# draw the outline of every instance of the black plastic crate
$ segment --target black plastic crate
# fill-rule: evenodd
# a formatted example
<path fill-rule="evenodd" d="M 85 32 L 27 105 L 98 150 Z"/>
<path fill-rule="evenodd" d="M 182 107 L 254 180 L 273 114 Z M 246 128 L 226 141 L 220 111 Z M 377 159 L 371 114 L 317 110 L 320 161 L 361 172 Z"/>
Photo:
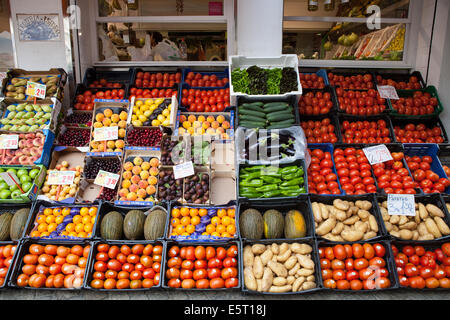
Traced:
<path fill-rule="evenodd" d="M 320 261 L 318 251 L 317 241 L 310 239 L 297 240 L 291 239 L 283 239 L 279 240 L 271 239 L 267 239 L 271 241 L 253 240 L 242 240 L 241 245 L 241 250 L 239 255 L 241 263 L 240 266 L 241 267 L 240 272 L 242 276 L 242 293 L 249 295 L 259 295 L 276 296 L 299 295 L 312 293 L 317 292 L 323 290 L 323 285 L 321 273 L 320 268 Z M 277 293 L 253 291 L 246 288 L 244 280 L 243 250 L 246 245 L 263 244 L 265 245 L 273 243 L 281 244 L 284 243 L 292 244 L 290 243 L 303 243 L 307 244 L 311 246 L 313 250 L 311 254 L 311 258 L 314 263 L 314 274 L 316 286 L 315 288 L 310 289 L 302 291 L 294 292 Z"/>
<path fill-rule="evenodd" d="M 91 254 L 91 258 L 86 268 L 85 275 L 85 280 L 83 288 L 90 290 L 102 292 L 131 292 L 146 291 L 160 289 L 163 277 L 162 275 L 163 269 L 163 265 L 167 259 L 165 259 L 166 253 L 166 242 L 161 240 L 153 241 L 112 241 L 103 240 L 99 241 L 92 242 Z M 150 288 L 129 289 L 98 289 L 91 287 L 90 283 L 93 279 L 94 267 L 96 260 L 96 256 L 98 252 L 96 247 L 100 244 L 107 244 L 112 246 L 115 245 L 120 247 L 120 245 L 127 245 L 131 247 L 136 244 L 141 244 L 145 246 L 149 244 L 154 245 L 162 245 L 162 252 L 160 265 L 160 280 L 158 284 Z"/>
<path fill-rule="evenodd" d="M 370 116 L 362 116 L 364 117 L 344 114 L 339 114 L 341 115 L 338 115 L 339 120 L 339 124 L 341 132 L 340 132 L 343 143 L 349 143 L 344 141 L 344 135 L 343 122 L 349 120 L 350 124 L 358 121 L 364 122 L 368 121 L 369 122 L 376 122 L 379 120 L 383 120 L 386 122 L 386 126 L 389 130 L 389 134 L 390 142 L 388 143 L 394 143 L 396 142 L 395 138 L 395 134 L 393 128 L 390 118 L 386 115 L 385 114 Z M 370 145 L 372 144 L 377 145 L 381 143 L 364 143 L 364 145 Z"/>
<path fill-rule="evenodd" d="M 95 94 L 100 91 L 104 92 L 109 90 L 110 91 L 115 89 L 118 90 L 124 89 L 125 93 L 123 98 L 116 97 L 118 98 L 113 100 L 119 100 L 123 101 L 127 99 L 128 97 L 129 89 L 128 85 L 123 88 L 89 88 L 82 84 L 78 84 L 76 87 L 75 95 L 74 96 L 71 105 L 73 109 L 77 102 L 77 97 L 78 95 L 82 95 L 88 90 L 92 92 L 92 96 L 96 99 L 100 99 L 99 98 L 95 98 Z M 94 104 L 94 101 L 90 102 Z M 88 110 L 92 112 L 94 111 L 92 110 Z"/>
<path fill-rule="evenodd" d="M 337 199 L 347 201 L 355 202 L 359 200 L 362 201 L 368 201 L 372 203 L 372 207 L 369 211 L 375 218 L 377 222 L 378 228 L 378 232 L 376 237 L 366 240 L 368 241 L 372 241 L 384 239 L 387 237 L 387 232 L 381 215 L 378 209 L 378 205 L 377 200 L 375 194 L 366 194 L 364 195 L 354 195 L 333 197 L 317 195 L 310 195 L 310 200 L 311 204 L 315 202 L 320 203 L 327 205 L 333 205 L 333 201 Z M 320 240 L 329 241 L 321 236 L 315 234 L 315 237 Z M 365 241 L 364 239 L 359 241 Z"/>
<path fill-rule="evenodd" d="M 210 242 L 183 242 L 168 240 L 166 243 L 166 250 L 164 262 L 162 266 L 161 277 L 162 288 L 172 290 L 183 292 L 217 292 L 232 291 L 236 291 L 240 290 L 241 283 L 243 275 L 240 271 L 242 263 L 240 241 L 233 241 L 216 243 Z M 233 245 L 237 246 L 238 251 L 237 258 L 237 270 L 238 286 L 230 288 L 223 287 L 225 288 L 211 289 L 212 288 L 204 289 L 200 289 L 194 288 L 190 289 L 178 288 L 173 288 L 168 286 L 167 282 L 166 272 L 168 268 L 167 263 L 169 260 L 168 256 L 168 252 L 172 246 L 177 246 L 181 248 L 191 246 L 195 247 L 200 246 L 209 247 L 207 246 L 216 247 L 223 247 L 226 249 Z"/>
<path fill-rule="evenodd" d="M 59 288 L 49 288 L 45 287 L 36 288 L 28 286 L 23 287 L 24 289 L 39 290 L 50 290 L 67 291 L 80 290 L 85 287 L 86 282 L 87 278 L 87 266 L 89 266 L 93 257 L 92 242 L 86 240 L 84 241 L 77 241 L 68 243 L 64 241 L 59 240 L 55 240 L 51 242 L 46 242 L 39 240 L 26 239 L 28 240 L 21 241 L 18 254 L 17 254 L 14 266 L 14 269 L 10 277 L 10 280 L 8 284 L 10 287 L 21 288 L 17 284 L 17 280 L 18 276 L 22 273 L 23 261 L 24 256 L 29 253 L 28 249 L 32 244 L 49 245 L 53 245 L 71 247 L 78 245 L 84 247 L 88 245 L 90 246 L 89 256 L 87 258 L 86 268 L 84 273 L 82 286 L 79 288 L 67 288 L 63 287 Z"/>
<path fill-rule="evenodd" d="M 442 144 L 446 144 L 449 142 L 447 133 L 444 126 L 439 117 L 437 117 L 429 119 L 420 119 L 422 120 L 414 119 L 410 119 L 391 117 L 391 121 L 393 126 L 394 132 L 395 134 L 395 127 L 399 127 L 400 129 L 404 129 L 407 124 L 415 124 L 413 125 L 423 124 L 425 125 L 427 129 L 431 129 L 435 127 L 437 127 L 441 129 L 441 134 L 444 140 Z M 398 138 L 399 137 L 395 136 L 395 142 L 402 143 Z M 425 141 L 421 143 L 427 143 Z"/>
<path fill-rule="evenodd" d="M 339 113 L 348 115 L 353 116 L 367 117 L 369 115 L 357 115 L 346 113 L 345 109 L 341 107 L 341 102 L 340 98 L 345 99 L 344 97 L 339 97 L 338 92 L 338 91 L 342 90 L 344 95 L 344 93 L 349 91 L 358 92 L 362 95 L 367 93 L 368 95 L 368 90 L 347 89 L 343 89 L 339 87 L 335 88 L 337 99 L 338 105 L 337 103 Z M 393 108 L 392 108 L 390 100 L 386 99 L 384 99 L 384 103 L 385 109 L 376 115 L 391 114 L 392 114 Z M 377 96 L 372 99 L 377 100 L 379 94 L 375 87 L 375 92 Z M 366 99 L 364 98 L 361 96 L 362 99 Z M 354 99 L 359 99 L 355 97 Z"/>
<path fill-rule="evenodd" d="M 302 93 L 302 97 L 300 99 L 298 103 L 298 108 L 306 95 L 311 92 L 315 96 L 317 92 L 321 92 L 324 93 L 326 92 L 330 94 L 332 103 L 333 105 L 331 109 L 324 115 L 328 115 L 329 113 L 333 113 L 338 111 L 339 107 L 339 103 L 337 95 L 334 87 L 328 85 L 324 87 L 326 88 L 320 89 L 303 89 Z M 303 114 L 298 111 L 300 116 L 303 120 L 303 117 L 308 116 L 317 116 L 321 114 L 314 114 L 310 115 L 306 114 Z"/>
<path fill-rule="evenodd" d="M 172 74 L 180 73 L 179 81 L 174 83 L 179 84 L 181 84 L 183 80 L 183 69 L 176 67 L 164 67 L 164 69 L 162 69 L 158 67 L 142 67 L 140 68 L 134 68 L 129 70 L 133 72 L 132 73 L 130 81 L 130 86 L 133 86 L 140 89 L 149 88 L 156 88 L 157 86 L 152 87 L 150 86 L 146 87 L 142 86 L 143 87 L 138 87 L 135 85 L 138 72 L 142 72 L 144 73 L 149 71 L 150 75 L 155 74 L 155 75 L 159 73 L 163 74 L 163 78 L 165 73 Z"/>
<path fill-rule="evenodd" d="M 374 72 L 375 78 L 375 83 L 380 86 L 383 85 L 377 78 L 380 77 L 385 80 L 391 79 L 392 80 L 398 83 L 399 82 L 404 82 L 408 83 L 411 77 L 415 76 L 418 80 L 419 85 L 420 83 L 420 88 L 418 89 L 422 89 L 426 87 L 426 84 L 424 80 L 420 71 L 414 71 L 411 73 L 405 73 L 403 70 L 399 72 L 394 72 L 390 69 L 389 71 L 380 69 Z M 417 89 L 410 89 L 413 90 L 419 90 Z"/>
<path fill-rule="evenodd" d="M 252 241 L 257 241 L 261 243 L 271 243 L 275 241 L 306 241 L 315 237 L 315 230 L 310 201 L 307 197 L 300 198 L 287 201 L 274 201 L 270 203 L 255 200 L 251 201 L 248 200 L 240 201 L 238 209 L 238 217 L 246 210 L 251 208 L 258 210 L 261 214 L 262 217 L 266 211 L 274 209 L 282 213 L 284 218 L 289 210 L 298 210 L 303 215 L 305 222 L 306 235 L 301 238 L 289 239 L 285 238 L 271 239 L 264 238 L 264 234 L 262 239 L 249 239 L 243 238 L 241 234 L 239 234 L 241 240 Z"/>
<path fill-rule="evenodd" d="M 450 144 L 443 144 L 439 145 L 438 157 L 441 162 L 442 165 L 445 166 L 450 166 Z"/>
<path fill-rule="evenodd" d="M 83 85 L 88 88 L 109 88 L 114 89 L 124 88 L 129 85 L 133 74 L 133 69 L 124 70 L 119 71 L 103 70 L 99 68 L 88 68 L 85 73 L 83 81 Z M 121 87 L 107 87 L 89 86 L 94 82 L 92 81 L 100 80 L 104 78 L 107 82 L 114 83 L 119 83 Z"/>
<path fill-rule="evenodd" d="M 390 241 L 384 240 L 368 240 L 370 241 L 346 242 L 319 241 L 318 246 L 319 250 L 324 247 L 331 247 L 339 244 L 343 245 L 347 244 L 351 245 L 357 243 L 363 245 L 367 243 L 370 244 L 380 244 L 384 246 L 386 252 L 384 258 L 386 265 L 385 267 L 389 273 L 389 278 L 391 286 L 389 288 L 381 289 L 373 289 L 365 290 L 364 288 L 360 290 L 351 290 L 333 289 L 324 287 L 324 291 L 329 292 L 355 293 L 367 293 L 374 292 L 387 291 L 394 290 L 399 288 L 398 279 L 396 272 L 396 269 L 392 251 Z M 320 272 L 322 274 L 322 269 L 319 264 Z"/>
<path fill-rule="evenodd" d="M 330 124 L 334 126 L 334 132 L 336 136 L 337 140 L 336 143 L 338 143 L 342 142 L 341 131 L 337 115 L 337 113 L 331 113 L 326 115 L 310 116 L 304 116 L 302 115 L 300 119 L 300 125 L 304 131 L 306 139 L 308 140 L 308 137 L 306 137 L 306 132 L 308 128 L 306 127 L 309 121 L 318 122 L 316 121 L 321 121 L 325 119 L 330 119 Z M 314 140 L 309 140 L 308 143 L 318 143 Z M 319 129 L 323 126 L 322 125 L 318 127 Z M 313 130 L 315 129 L 310 129 Z"/>
<path fill-rule="evenodd" d="M 0 246 L 5 246 L 9 245 L 16 246 L 11 262 L 8 268 L 2 285 L 0 285 L 0 290 L 6 289 L 8 286 L 9 281 L 14 268 L 15 262 L 16 264 L 17 256 L 19 251 L 20 241 L 0 241 Z M 4 266 L 2 269 L 5 268 Z"/>
<path fill-rule="evenodd" d="M 332 69 L 330 70 L 326 70 L 327 72 L 327 77 L 330 85 L 336 87 L 343 87 L 339 85 L 338 86 L 332 85 L 332 81 L 329 76 L 330 73 L 334 74 L 334 75 L 347 77 L 358 76 L 358 75 L 363 76 L 367 74 L 371 75 L 373 79 L 369 82 L 372 83 L 372 87 L 367 89 L 359 89 L 343 88 L 341 89 L 360 90 L 376 89 L 376 86 L 375 75 L 372 70 L 371 72 L 370 70 L 364 71 L 360 69 Z"/>
<path fill-rule="evenodd" d="M 14 204 L 14 203 L 9 204 L 5 203 L 0 205 L 0 215 L 7 212 L 11 213 L 14 215 L 17 210 L 25 208 L 27 208 L 31 211 L 28 214 L 28 219 L 31 214 L 32 214 L 34 206 L 36 202 L 35 200 L 34 202 L 30 203 L 24 203 L 22 204 L 18 203 Z M 25 223 L 25 224 L 20 237 L 17 241 L 19 241 L 24 237 L 24 233 L 26 229 L 27 223 Z M 15 241 L 15 240 L 10 239 L 7 241 Z"/>

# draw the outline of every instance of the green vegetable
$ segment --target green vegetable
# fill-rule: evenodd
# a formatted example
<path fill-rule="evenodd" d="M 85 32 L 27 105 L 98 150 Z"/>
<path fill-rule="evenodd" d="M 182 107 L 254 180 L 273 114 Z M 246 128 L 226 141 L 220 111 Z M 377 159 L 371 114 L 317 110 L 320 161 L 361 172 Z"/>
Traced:
<path fill-rule="evenodd" d="M 247 128 L 265 128 L 266 124 L 265 122 L 259 122 L 244 120 L 246 121 L 239 121 L 239 126 Z"/>
<path fill-rule="evenodd" d="M 240 178 L 243 179 L 249 180 L 254 179 L 260 177 L 260 173 L 258 172 L 255 172 L 251 173 L 241 174 Z"/>
<path fill-rule="evenodd" d="M 286 167 L 285 166 L 282 170 L 281 168 L 281 174 L 284 175 L 291 174 L 295 172 L 299 169 L 297 166 L 290 166 Z"/>
<path fill-rule="evenodd" d="M 282 194 L 281 190 L 273 190 L 271 191 L 270 191 L 263 193 L 263 197 L 266 198 L 271 198 L 279 196 Z"/>
<path fill-rule="evenodd" d="M 267 115 L 267 119 L 271 122 L 288 121 L 286 120 L 294 119 L 294 114 L 293 116 L 292 112 L 279 112 L 278 114 L 274 113 L 269 114 Z"/>
<path fill-rule="evenodd" d="M 262 196 L 262 194 L 260 193 L 254 192 L 256 193 L 252 193 L 248 192 L 250 193 L 241 193 L 240 195 L 241 197 L 250 198 L 261 198 Z"/>
<path fill-rule="evenodd" d="M 296 178 L 303 177 L 304 175 L 303 169 L 299 168 L 300 169 L 296 172 L 290 174 L 282 175 L 282 179 L 285 180 L 291 180 Z"/>
<path fill-rule="evenodd" d="M 266 123 L 267 120 L 265 118 L 261 118 L 253 115 L 239 115 L 239 120 L 243 121 L 247 121 L 259 123 Z"/>
<path fill-rule="evenodd" d="M 286 197 L 296 197 L 303 193 L 307 193 L 306 192 L 304 188 L 299 189 L 304 191 L 298 191 L 300 192 L 295 191 L 291 191 L 287 190 L 281 191 L 282 195 Z"/>
<path fill-rule="evenodd" d="M 255 110 L 250 110 L 239 108 L 238 112 L 240 116 L 241 115 L 249 115 L 254 116 L 265 119 L 266 115 L 264 112 L 254 111 Z"/>
<path fill-rule="evenodd" d="M 298 89 L 298 77 L 297 72 L 293 69 L 295 68 L 289 68 L 287 67 L 282 69 L 282 77 L 280 83 L 280 93 L 283 94 L 288 92 L 297 91 Z"/>
<path fill-rule="evenodd" d="M 276 69 L 266 69 L 266 73 L 268 74 L 267 83 L 267 94 L 272 95 L 279 94 L 280 92 L 280 83 L 282 75 L 282 69 L 278 68 L 274 68 Z"/>
<path fill-rule="evenodd" d="M 247 70 L 249 81 L 249 94 L 254 95 L 266 95 L 267 93 L 267 80 L 268 76 L 264 69 L 261 68 L 256 66 L 252 66 L 247 69 Z"/>
<path fill-rule="evenodd" d="M 286 181 L 281 184 L 281 187 L 285 187 L 299 185 L 303 185 L 304 183 L 304 178 L 302 177 L 291 180 L 287 181 Z"/>
<path fill-rule="evenodd" d="M 270 176 L 263 175 L 262 177 L 261 175 L 261 178 L 264 182 L 272 184 L 276 184 L 281 183 L 281 179 Z"/>
<path fill-rule="evenodd" d="M 249 93 L 249 75 L 248 75 L 247 71 L 248 70 L 236 68 L 238 69 L 234 69 L 231 73 L 232 83 L 234 91 L 234 92 Z"/>
<path fill-rule="evenodd" d="M 263 185 L 263 181 L 259 179 L 255 179 L 251 180 L 246 180 L 240 181 L 240 183 L 239 185 L 243 187 L 261 187 Z"/>
<path fill-rule="evenodd" d="M 258 192 L 267 192 L 275 190 L 279 189 L 278 188 L 277 184 L 271 184 L 267 185 L 260 187 L 255 190 Z"/>

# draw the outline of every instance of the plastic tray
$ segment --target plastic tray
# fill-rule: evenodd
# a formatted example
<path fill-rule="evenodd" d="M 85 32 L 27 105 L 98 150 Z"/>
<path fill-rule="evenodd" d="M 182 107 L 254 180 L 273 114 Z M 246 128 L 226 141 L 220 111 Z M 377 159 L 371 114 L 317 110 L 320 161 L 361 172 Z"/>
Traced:
<path fill-rule="evenodd" d="M 330 119 L 330 124 L 334 125 L 334 132 L 336 136 L 337 140 L 336 144 L 342 142 L 341 132 L 337 115 L 336 113 L 330 113 L 326 115 L 308 116 L 303 116 L 303 114 L 300 118 L 300 126 L 302 126 L 303 130 L 306 131 L 305 127 L 304 129 L 301 123 L 305 123 L 309 121 L 315 121 L 313 122 L 321 121 L 324 119 Z M 307 138 L 305 133 L 305 136 L 308 140 L 308 136 Z"/>
<path fill-rule="evenodd" d="M 257 200 L 244 200 L 239 203 L 238 215 L 240 216 L 244 211 L 251 208 L 256 209 L 261 213 L 262 217 L 266 211 L 274 209 L 280 211 L 284 218 L 289 210 L 297 210 L 301 212 L 304 218 L 306 225 L 306 234 L 304 237 L 291 239 L 286 238 L 268 239 L 263 237 L 262 239 L 249 239 L 245 238 L 240 235 L 240 240 L 255 241 L 266 244 L 275 241 L 307 241 L 313 239 L 315 236 L 315 230 L 311 206 L 309 199 L 305 197 L 284 201 L 273 201 L 273 203 L 268 203 Z"/>
<path fill-rule="evenodd" d="M 89 266 L 93 257 L 92 243 L 88 241 L 77 241 L 68 243 L 60 240 L 55 240 L 51 242 L 44 242 L 40 240 L 30 240 L 26 239 L 28 240 L 21 241 L 20 247 L 16 251 L 17 257 L 16 255 L 13 271 L 10 276 L 10 280 L 8 284 L 10 287 L 21 288 L 17 285 L 16 281 L 18 277 L 22 272 L 23 262 L 23 258 L 28 252 L 29 247 L 33 244 L 40 244 L 44 246 L 49 244 L 56 245 L 60 245 L 69 247 L 76 245 L 80 245 L 84 247 L 90 245 L 90 250 L 86 266 Z M 86 282 L 87 278 L 86 268 L 83 280 L 83 285 L 79 288 L 48 288 L 46 287 L 36 288 L 28 286 L 22 288 L 24 289 L 37 290 L 46 290 L 69 291 L 80 290 L 85 287 Z"/>
<path fill-rule="evenodd" d="M 326 115 L 328 114 L 337 112 L 339 109 L 339 103 L 337 95 L 335 90 L 333 86 L 326 85 L 324 89 L 303 89 L 302 97 L 303 95 L 304 97 L 307 93 L 311 92 L 315 94 L 318 92 L 322 92 L 322 93 L 326 92 L 330 93 L 333 106 L 330 110 Z M 304 116 L 310 116 L 308 115 L 304 115 L 300 114 L 300 115 L 303 119 Z M 302 99 L 300 98 L 299 104 Z"/>
<path fill-rule="evenodd" d="M 389 114 L 392 113 L 392 106 L 388 99 L 385 99 L 385 110 L 378 114 L 377 115 Z M 340 103 L 339 97 L 336 90 L 341 87 L 336 87 L 335 89 L 338 105 L 338 111 L 339 113 L 351 116 L 357 116 L 359 115 L 354 115 L 345 113 L 345 110 L 341 108 Z M 360 92 L 366 92 L 369 90 L 355 89 L 340 89 L 343 90 L 345 92 L 349 91 Z M 359 116 L 361 117 L 367 117 L 367 115 L 363 115 L 365 116 Z M 374 91 L 375 90 L 377 92 L 375 87 Z"/>
<path fill-rule="evenodd" d="M 236 245 L 238 249 L 238 266 L 236 267 L 238 271 L 238 286 L 231 288 L 205 289 L 200 289 L 194 288 L 190 289 L 178 288 L 172 288 L 167 285 L 166 280 L 167 261 L 168 261 L 166 252 L 164 253 L 163 259 L 160 283 L 162 283 L 162 288 L 176 291 L 187 292 L 214 292 L 233 291 L 237 291 L 240 289 L 242 277 L 242 273 L 240 272 L 242 263 L 241 254 L 240 241 L 232 241 L 216 243 L 214 242 L 199 242 L 195 243 L 189 242 L 184 242 L 168 240 L 166 243 L 166 251 L 168 251 L 173 246 L 179 246 L 180 248 L 188 246 L 202 246 L 207 247 L 207 246 L 228 248 L 232 245 Z"/>
<path fill-rule="evenodd" d="M 432 114 L 420 115 L 409 115 L 399 114 L 393 107 L 391 100 L 387 99 L 391 112 L 390 110 L 391 115 L 399 118 L 414 119 L 427 119 L 437 117 L 444 109 L 443 105 L 440 100 L 438 94 L 437 89 L 433 86 L 427 86 L 426 88 L 419 90 L 397 90 L 398 95 L 400 98 L 404 98 L 413 97 L 414 92 L 418 91 L 425 92 L 429 93 L 433 97 L 437 98 L 438 104 L 435 108 L 434 112 Z"/>
<path fill-rule="evenodd" d="M 8 287 L 8 283 L 10 279 L 11 275 L 11 274 L 13 271 L 14 267 L 17 257 L 20 245 L 20 241 L 1 241 L 0 244 L 0 246 L 15 245 L 17 246 L 12 258 L 10 266 L 8 268 L 6 275 L 4 279 L 4 283 L 0 286 L 0 290 L 6 289 Z"/>
<path fill-rule="evenodd" d="M 386 72 L 383 70 L 378 70 L 374 72 L 375 76 L 375 81 L 377 85 L 383 85 L 377 81 L 377 76 L 381 76 L 384 80 L 390 79 L 398 83 L 399 82 L 404 82 L 408 83 L 411 77 L 413 76 L 417 77 L 422 89 L 426 87 L 426 84 L 424 80 L 420 71 L 414 71 L 411 73 L 406 74 L 402 72 L 403 73 L 394 73 Z"/>
<path fill-rule="evenodd" d="M 146 291 L 153 290 L 161 288 L 161 285 L 163 277 L 163 264 L 165 264 L 166 258 L 166 242 L 161 240 L 153 241 L 112 241 L 103 240 L 99 241 L 91 242 L 92 247 L 91 250 L 91 258 L 88 262 L 85 273 L 85 281 L 83 287 L 85 289 L 102 292 L 131 292 Z M 131 246 L 137 244 L 147 245 L 150 244 L 162 245 L 163 252 L 161 256 L 161 260 L 160 279 L 159 284 L 154 286 L 150 288 L 128 289 L 96 289 L 91 287 L 90 283 L 92 279 L 94 271 L 95 258 L 97 253 L 97 244 L 105 243 L 111 245 L 126 245 Z"/>
<path fill-rule="evenodd" d="M 439 127 L 441 130 L 444 141 L 443 143 L 446 144 L 449 142 L 447 133 L 443 124 L 439 118 L 440 117 L 436 117 L 429 119 L 423 119 L 419 120 L 415 119 L 410 119 L 391 117 L 391 119 L 392 125 L 394 130 L 396 126 L 398 126 L 403 129 L 408 124 L 415 124 L 413 125 L 423 124 L 427 127 L 426 128 L 432 129 L 434 127 Z M 395 141 L 399 143 L 401 142 L 399 141 L 398 141 L 397 137 L 395 137 Z"/>
<path fill-rule="evenodd" d="M 385 247 L 386 251 L 384 258 L 386 264 L 385 268 L 389 271 L 389 279 L 392 285 L 388 288 L 383 289 L 361 290 L 347 290 L 324 288 L 324 291 L 332 292 L 353 293 L 365 293 L 385 291 L 399 289 L 398 279 L 391 246 L 390 241 L 380 239 L 378 240 L 361 241 L 353 242 L 343 242 L 321 241 L 318 242 L 318 248 L 327 247 L 336 245 L 341 244 L 353 244 L 358 243 L 362 245 L 366 243 L 373 244 L 377 243 L 381 244 Z M 321 271 L 320 264 L 319 266 Z"/>
<path fill-rule="evenodd" d="M 94 88 L 104 88 L 117 89 L 124 88 L 130 84 L 131 78 L 133 73 L 133 69 L 129 69 L 128 71 L 118 71 L 102 70 L 95 68 L 88 68 L 85 73 L 84 78 L 82 82 L 84 86 L 89 88 L 89 86 L 92 82 L 96 80 L 105 79 L 109 82 L 116 83 L 120 83 L 121 87 L 117 88 L 113 87 L 91 87 Z"/>
<path fill-rule="evenodd" d="M 265 292 L 260 292 L 247 289 L 245 285 L 244 279 L 241 281 L 242 291 L 244 294 L 255 295 L 280 296 L 295 295 L 299 295 L 311 293 L 323 290 L 323 283 L 320 268 L 320 260 L 319 258 L 317 242 L 313 240 L 307 239 L 297 240 L 291 239 L 273 240 L 271 239 L 262 241 L 260 240 L 247 240 L 243 239 L 241 243 L 241 249 L 239 257 L 241 262 L 241 267 L 240 272 L 243 276 L 244 265 L 243 267 L 243 249 L 246 245 L 261 244 L 265 244 L 265 245 L 273 243 L 281 244 L 282 243 L 305 243 L 310 245 L 313 249 L 311 254 L 311 258 L 314 262 L 314 272 L 316 287 L 311 289 L 302 291 L 294 292 L 277 293 Z"/>
<path fill-rule="evenodd" d="M 320 69 L 316 72 L 302 72 L 301 68 L 298 69 L 300 69 L 299 72 L 301 78 L 301 75 L 311 74 L 315 73 L 318 76 L 324 79 L 324 83 L 326 87 L 327 86 L 329 85 L 329 82 L 327 74 L 327 70 L 323 69 Z M 306 89 L 305 87 L 304 89 Z"/>
<path fill-rule="evenodd" d="M 387 238 L 387 232 L 385 227 L 383 221 L 382 217 L 378 209 L 378 205 L 377 200 L 375 194 L 366 194 L 364 195 L 352 195 L 340 196 L 332 198 L 328 196 L 314 195 L 310 195 L 310 199 L 311 203 L 315 202 L 324 204 L 329 205 L 333 205 L 333 200 L 337 199 L 354 202 L 359 200 L 364 201 L 368 201 L 372 203 L 372 207 L 369 211 L 375 218 L 377 222 L 378 226 L 378 231 L 377 236 L 371 239 L 368 239 L 368 241 L 373 241 Z M 315 236 L 317 239 L 325 241 L 330 241 L 320 236 L 316 235 Z"/>
<path fill-rule="evenodd" d="M 349 121 L 351 123 L 359 121 L 363 122 L 367 121 L 372 122 L 376 122 L 379 120 L 384 120 L 386 123 L 387 127 L 389 130 L 389 137 L 391 141 L 390 143 L 394 143 L 398 141 L 396 141 L 392 123 L 390 119 L 387 115 L 383 114 L 371 116 L 356 116 L 344 114 L 339 114 L 341 115 L 338 115 L 339 120 L 339 124 L 341 132 L 340 132 L 342 140 L 343 141 L 344 134 L 343 129 L 342 123 L 345 121 Z M 373 145 L 377 145 L 381 143 L 373 143 Z M 368 143 L 364 145 L 370 145 L 372 144 Z"/>

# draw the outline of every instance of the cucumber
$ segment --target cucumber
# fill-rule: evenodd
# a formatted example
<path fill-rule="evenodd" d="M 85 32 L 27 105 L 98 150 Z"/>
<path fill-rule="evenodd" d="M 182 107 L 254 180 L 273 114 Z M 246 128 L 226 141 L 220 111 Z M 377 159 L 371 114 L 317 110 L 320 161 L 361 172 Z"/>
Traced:
<path fill-rule="evenodd" d="M 264 112 L 264 109 L 261 107 L 255 105 L 247 104 L 243 104 L 245 105 L 241 105 L 238 109 L 239 110 L 250 110 L 260 112 Z"/>
<path fill-rule="evenodd" d="M 272 102 L 274 103 L 270 103 L 264 104 L 263 108 L 265 109 L 276 106 L 288 106 L 288 104 L 284 102 Z"/>
<path fill-rule="evenodd" d="M 280 113 L 276 114 L 271 114 L 267 116 L 267 119 L 271 122 L 277 122 L 287 120 L 294 119 L 294 115 L 291 113 Z"/>
<path fill-rule="evenodd" d="M 265 118 L 266 116 L 264 112 L 260 112 L 251 110 L 243 109 L 238 109 L 239 115 L 249 115 L 258 117 L 262 118 Z"/>
<path fill-rule="evenodd" d="M 295 120 L 286 120 L 288 121 L 283 121 L 270 123 L 270 125 L 266 128 L 269 129 L 277 129 L 286 128 L 292 126 L 295 122 Z"/>
<path fill-rule="evenodd" d="M 266 123 L 267 121 L 267 119 L 251 115 L 239 115 L 239 120 L 242 121 L 247 121 L 262 122 Z"/>
<path fill-rule="evenodd" d="M 244 121 L 240 121 L 239 124 L 239 126 L 249 128 L 265 128 L 266 124 L 261 122 L 256 122 Z"/>
<path fill-rule="evenodd" d="M 270 113 L 282 111 L 289 110 L 287 111 L 292 111 L 292 107 L 288 105 L 277 105 L 279 106 L 274 106 L 269 108 L 265 108 L 264 111 L 266 113 Z"/>

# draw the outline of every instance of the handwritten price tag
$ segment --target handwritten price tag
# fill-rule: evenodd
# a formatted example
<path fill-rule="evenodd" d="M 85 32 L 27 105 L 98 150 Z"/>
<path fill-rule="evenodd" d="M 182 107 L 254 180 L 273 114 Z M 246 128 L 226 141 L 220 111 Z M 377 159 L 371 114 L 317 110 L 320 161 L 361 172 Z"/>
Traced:
<path fill-rule="evenodd" d="M 75 171 L 58 171 L 54 170 L 56 171 L 50 171 L 48 175 L 48 181 L 47 181 L 49 185 L 72 185 L 75 177 Z"/>
<path fill-rule="evenodd" d="M 18 149 L 18 144 L 19 136 L 17 135 L 0 135 L 0 149 Z"/>
<path fill-rule="evenodd" d="M 20 181 L 19 179 L 14 173 L 10 172 L 2 172 L 1 174 L 0 172 L 0 176 L 8 185 L 9 186 L 20 185 Z"/>
<path fill-rule="evenodd" d="M 101 170 L 100 170 L 94 182 L 94 184 L 111 189 L 115 189 L 115 187 L 120 177 L 118 174 L 115 174 Z"/>
<path fill-rule="evenodd" d="M 395 215 L 416 216 L 415 207 L 414 195 L 405 194 L 399 195 L 401 194 L 388 194 L 387 204 L 388 206 L 388 215 Z"/>
<path fill-rule="evenodd" d="M 109 127 L 95 128 L 94 131 L 94 141 L 100 141 L 117 140 L 118 138 L 118 128 L 119 127 L 115 126 L 113 127 Z"/>
<path fill-rule="evenodd" d="M 38 98 L 45 99 L 46 93 L 46 85 L 29 81 L 27 82 L 26 95 L 31 96 L 37 97 Z"/>
<path fill-rule="evenodd" d="M 192 161 L 191 161 L 173 166 L 174 175 L 175 179 L 178 179 L 194 175 L 194 169 Z"/>
<path fill-rule="evenodd" d="M 395 87 L 385 85 L 387 86 L 377 86 L 378 91 L 381 97 L 381 98 L 395 100 L 399 100 L 399 97 L 395 88 Z"/>
<path fill-rule="evenodd" d="M 379 163 L 382 163 L 388 161 L 393 160 L 391 153 L 389 151 L 385 145 L 379 145 L 371 147 L 365 148 L 364 147 L 363 151 L 365 154 L 371 166 Z"/>

